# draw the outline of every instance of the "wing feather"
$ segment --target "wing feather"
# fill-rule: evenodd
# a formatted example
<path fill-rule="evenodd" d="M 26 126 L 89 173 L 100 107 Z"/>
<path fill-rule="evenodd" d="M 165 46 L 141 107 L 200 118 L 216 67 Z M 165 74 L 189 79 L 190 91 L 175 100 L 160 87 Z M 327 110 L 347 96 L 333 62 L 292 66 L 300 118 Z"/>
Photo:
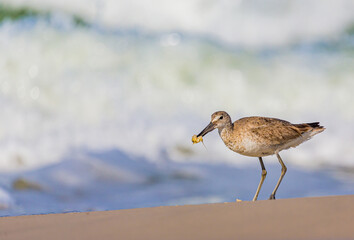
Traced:
<path fill-rule="evenodd" d="M 243 120 L 244 121 L 243 125 L 247 127 L 250 134 L 251 134 L 261 142 L 270 143 L 273 145 L 279 145 L 293 140 L 297 138 L 302 136 L 301 131 L 289 122 L 282 120 L 274 118 L 255 117 L 251 117 Z"/>

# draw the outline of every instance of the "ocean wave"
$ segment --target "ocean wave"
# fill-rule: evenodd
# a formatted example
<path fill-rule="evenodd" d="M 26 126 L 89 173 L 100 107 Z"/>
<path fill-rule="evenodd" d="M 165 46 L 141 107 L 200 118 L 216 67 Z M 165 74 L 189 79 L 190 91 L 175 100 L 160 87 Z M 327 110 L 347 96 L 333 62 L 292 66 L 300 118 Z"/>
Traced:
<path fill-rule="evenodd" d="M 65 0 L 61 1 L 31 0 L 25 2 L 20 0 L 6 0 L 2 3 L 15 7 L 28 8 L 51 13 L 65 12 L 74 15 L 78 22 L 89 23 L 111 29 L 137 29 L 143 32 L 155 33 L 174 32 L 196 35 L 204 35 L 221 42 L 250 49 L 257 49 L 267 47 L 289 46 L 301 42 L 308 42 L 326 39 L 331 40 L 342 34 L 352 27 L 354 22 L 354 17 L 352 13 L 354 9 L 354 3 L 350 0 L 327 1 L 315 0 L 307 1 L 301 0 L 281 1 L 277 0 L 263 1 L 254 0 L 250 1 L 231 1 L 227 0 L 219 1 L 167 1 L 163 0 L 157 1 L 136 1 L 132 2 L 127 0 L 114 1 L 110 0 Z"/>
<path fill-rule="evenodd" d="M 38 19 L 29 21 L 6 21 L 0 27 L 0 69 L 0 105 L 3 114 L 0 120 L 0 171 L 16 171 L 55 163 L 82 149 L 118 149 L 134 156 L 143 156 L 152 162 L 177 161 L 202 161 L 244 164 L 249 162 L 244 157 L 237 155 L 226 149 L 215 133 L 205 138 L 206 150 L 201 146 L 191 146 L 190 137 L 202 129 L 209 121 L 210 114 L 217 110 L 227 110 L 234 119 L 249 115 L 262 115 L 283 118 L 295 123 L 300 122 L 320 121 L 328 130 L 297 150 L 290 150 L 287 154 L 290 161 L 303 166 L 340 165 L 353 165 L 352 161 L 354 140 L 350 133 L 354 128 L 351 123 L 354 118 L 354 99 L 352 94 L 354 70 L 353 46 L 351 38 L 344 35 L 336 41 L 308 43 L 270 50 L 252 51 L 221 45 L 204 38 L 190 36 L 177 33 L 146 34 L 133 32 L 102 31 L 94 27 L 86 28 L 69 27 L 64 28 L 52 21 Z"/>

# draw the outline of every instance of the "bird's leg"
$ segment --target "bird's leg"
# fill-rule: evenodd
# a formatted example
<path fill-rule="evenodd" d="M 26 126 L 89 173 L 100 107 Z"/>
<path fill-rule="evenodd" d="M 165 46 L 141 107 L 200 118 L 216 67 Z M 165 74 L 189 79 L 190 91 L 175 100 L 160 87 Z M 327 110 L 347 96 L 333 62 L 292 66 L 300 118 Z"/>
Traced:
<path fill-rule="evenodd" d="M 260 165 L 261 163 L 262 172 L 261 179 L 258 186 L 256 193 L 253 199 L 253 201 L 256 201 L 258 197 L 258 195 L 259 193 L 265 178 L 266 178 L 267 172 L 264 165 L 263 161 L 261 157 L 259 157 Z"/>
<path fill-rule="evenodd" d="M 287 170 L 287 169 L 280 156 L 277 152 L 276 155 L 282 167 L 281 172 L 281 174 L 275 187 L 271 195 L 270 196 L 269 200 L 274 199 L 275 199 L 275 195 L 278 188 Z"/>

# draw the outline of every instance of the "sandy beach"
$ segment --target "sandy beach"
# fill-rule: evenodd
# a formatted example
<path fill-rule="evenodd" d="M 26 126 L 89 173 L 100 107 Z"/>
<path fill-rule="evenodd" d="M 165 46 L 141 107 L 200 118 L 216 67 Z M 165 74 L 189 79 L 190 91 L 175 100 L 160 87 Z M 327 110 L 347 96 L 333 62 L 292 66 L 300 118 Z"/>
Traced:
<path fill-rule="evenodd" d="M 272 201 L 240 202 L 194 205 L 175 206 L 109 211 L 39 215 L 8 217 L 0 217 L 0 239 L 4 240 L 37 239 L 118 239 L 240 239 L 354 239 L 353 225 L 354 221 L 354 194 L 346 196 L 338 196 L 290 199 Z"/>

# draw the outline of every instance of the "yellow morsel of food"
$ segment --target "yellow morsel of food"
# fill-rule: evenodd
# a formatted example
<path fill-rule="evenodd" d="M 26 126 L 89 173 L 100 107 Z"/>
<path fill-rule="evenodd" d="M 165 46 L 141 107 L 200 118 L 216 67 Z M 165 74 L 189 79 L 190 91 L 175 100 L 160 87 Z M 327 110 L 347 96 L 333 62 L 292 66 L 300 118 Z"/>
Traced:
<path fill-rule="evenodd" d="M 196 137 L 198 136 L 194 135 L 193 134 L 192 139 L 193 144 L 198 143 L 202 141 L 203 141 L 203 140 L 202 136 Z"/>

